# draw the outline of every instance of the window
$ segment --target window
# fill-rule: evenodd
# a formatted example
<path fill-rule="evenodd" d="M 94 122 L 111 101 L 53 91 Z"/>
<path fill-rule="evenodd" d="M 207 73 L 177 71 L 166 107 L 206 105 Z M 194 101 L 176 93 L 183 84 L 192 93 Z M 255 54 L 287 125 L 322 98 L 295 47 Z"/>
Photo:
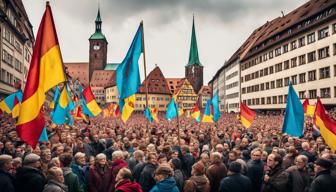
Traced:
<path fill-rule="evenodd" d="M 308 52 L 307 57 L 308 63 L 315 61 L 316 61 L 316 51 L 314 51 L 309 53 Z"/>
<path fill-rule="evenodd" d="M 329 87 L 327 88 L 321 88 L 320 91 L 321 98 L 330 98 L 331 96 L 330 92 L 330 88 Z"/>
<path fill-rule="evenodd" d="M 329 28 L 327 27 L 318 31 L 318 36 L 319 40 L 329 36 Z"/>
<path fill-rule="evenodd" d="M 334 43 L 333 46 L 333 55 L 336 55 L 336 43 Z"/>
<path fill-rule="evenodd" d="M 317 93 L 316 88 L 315 90 L 311 90 L 307 91 L 309 92 L 309 99 L 316 99 L 317 97 Z"/>
<path fill-rule="evenodd" d="M 266 90 L 269 90 L 269 82 L 266 82 Z"/>
<path fill-rule="evenodd" d="M 283 103 L 283 97 L 284 96 L 280 95 L 278 97 L 278 103 L 281 104 Z"/>
<path fill-rule="evenodd" d="M 280 79 L 276 80 L 277 89 L 278 88 L 283 87 L 283 79 Z"/>
<path fill-rule="evenodd" d="M 292 77 L 291 75 L 291 80 L 293 85 L 296 85 L 297 83 L 297 75 L 293 75 Z"/>
<path fill-rule="evenodd" d="M 271 89 L 274 89 L 275 87 L 275 81 L 271 81 Z"/>
<path fill-rule="evenodd" d="M 301 65 L 306 64 L 306 60 L 305 53 L 304 55 L 300 55 L 299 58 L 299 65 Z"/>
<path fill-rule="evenodd" d="M 275 49 L 275 56 L 277 56 L 281 55 L 281 47 L 279 47 Z"/>
<path fill-rule="evenodd" d="M 285 77 L 287 78 L 284 78 L 284 85 L 287 86 L 289 85 L 289 77 Z"/>
<path fill-rule="evenodd" d="M 284 70 L 289 69 L 289 60 L 285 60 L 287 61 L 284 61 Z"/>
<path fill-rule="evenodd" d="M 275 67 L 275 72 L 279 72 L 282 71 L 282 63 L 278 63 L 280 64 L 276 64 Z"/>
<path fill-rule="evenodd" d="M 326 68 L 321 68 L 319 69 L 320 75 L 320 79 L 323 79 L 331 77 L 330 76 L 330 67 L 324 67 Z"/>
<path fill-rule="evenodd" d="M 293 58 L 291 60 L 291 68 L 293 68 L 297 66 L 297 57 Z"/>
<path fill-rule="evenodd" d="M 260 89 L 262 92 L 265 88 L 265 84 L 263 83 L 261 84 L 260 85 Z"/>
<path fill-rule="evenodd" d="M 277 104 L 277 96 L 273 96 L 272 99 L 273 100 L 273 104 Z"/>
<path fill-rule="evenodd" d="M 308 74 L 308 81 L 312 81 L 316 80 L 316 70 L 312 70 L 314 71 L 309 71 Z"/>
<path fill-rule="evenodd" d="M 263 72 L 265 71 L 261 70 L 259 71 L 260 77 L 263 77 L 264 72 L 263 74 Z"/>
<path fill-rule="evenodd" d="M 242 94 L 245 94 L 246 92 L 246 88 L 242 88 Z"/>
<path fill-rule="evenodd" d="M 303 73 L 299 74 L 299 83 L 305 83 L 306 82 L 306 78 L 305 77 L 306 73 Z"/>
<path fill-rule="evenodd" d="M 272 74 L 274 73 L 274 70 L 273 66 L 270 66 L 269 69 L 269 73 Z"/>
<path fill-rule="evenodd" d="M 305 46 L 305 37 L 302 37 L 298 39 L 298 47 L 302 47 Z"/>
<path fill-rule="evenodd" d="M 288 44 L 284 44 L 286 45 L 283 45 L 283 53 L 289 52 L 288 51 Z"/>
<path fill-rule="evenodd" d="M 264 105 L 265 103 L 265 98 L 263 96 L 261 99 L 261 104 Z M 335 88 L 336 90 L 336 87 Z"/>
<path fill-rule="evenodd" d="M 291 50 L 293 50 L 297 48 L 297 44 L 296 41 L 297 40 L 291 42 Z"/>
<path fill-rule="evenodd" d="M 271 104 L 271 97 L 267 97 L 267 104 Z"/>
<path fill-rule="evenodd" d="M 299 98 L 301 99 L 305 99 L 305 91 L 299 91 Z"/>
<path fill-rule="evenodd" d="M 334 76 L 336 76 L 336 65 L 334 65 Z"/>
<path fill-rule="evenodd" d="M 336 33 L 336 23 L 332 25 L 332 30 L 333 34 Z"/>
<path fill-rule="evenodd" d="M 267 76 L 268 74 L 268 68 L 264 68 L 264 76 Z"/>
<path fill-rule="evenodd" d="M 329 46 L 322 48 L 318 50 L 318 55 L 319 59 L 323 59 L 327 57 L 329 57 Z"/>
<path fill-rule="evenodd" d="M 315 42 L 315 31 L 314 33 L 308 34 L 307 37 L 307 44 L 311 44 L 311 43 Z"/>
<path fill-rule="evenodd" d="M 263 61 L 267 61 L 268 57 L 267 59 L 267 53 L 263 55 Z"/>
<path fill-rule="evenodd" d="M 273 57 L 273 50 L 269 52 L 269 59 L 272 59 Z"/>

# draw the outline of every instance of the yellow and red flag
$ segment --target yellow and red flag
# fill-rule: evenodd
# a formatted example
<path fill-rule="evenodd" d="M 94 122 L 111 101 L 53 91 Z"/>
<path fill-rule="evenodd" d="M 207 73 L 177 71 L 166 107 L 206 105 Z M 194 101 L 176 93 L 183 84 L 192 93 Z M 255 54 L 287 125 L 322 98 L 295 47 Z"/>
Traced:
<path fill-rule="evenodd" d="M 242 124 L 245 128 L 249 128 L 251 125 L 256 115 L 256 114 L 257 113 L 252 110 L 246 105 L 242 102 L 240 102 L 240 120 Z"/>
<path fill-rule="evenodd" d="M 314 124 L 319 127 L 320 131 L 320 133 L 328 146 L 334 151 L 336 150 L 336 121 L 331 118 L 326 111 L 319 97 L 317 100 L 316 108 L 314 116 Z"/>
<path fill-rule="evenodd" d="M 100 107 L 99 106 L 96 101 L 93 92 L 92 94 L 91 86 L 89 86 L 82 91 L 83 101 L 83 113 L 89 116 L 95 116 L 99 115 L 102 111 Z"/>
<path fill-rule="evenodd" d="M 309 101 L 307 97 L 302 104 L 303 105 L 304 113 L 306 116 L 311 116 L 311 118 L 314 114 L 315 110 L 315 106 L 313 105 L 309 105 Z"/>
<path fill-rule="evenodd" d="M 19 115 L 21 104 L 18 98 L 16 97 L 18 96 L 15 96 L 14 101 L 12 113 L 12 117 L 15 118 L 17 118 Z"/>
<path fill-rule="evenodd" d="M 157 108 L 152 108 L 154 109 L 150 109 L 152 116 L 153 119 L 157 122 L 158 122 L 158 115 L 157 117 L 158 112 Z"/>
<path fill-rule="evenodd" d="M 44 117 L 42 107 L 46 97 L 46 93 L 53 87 L 67 80 L 66 79 L 62 58 L 51 9 L 48 2 L 47 2 L 45 11 L 40 24 L 37 34 L 27 79 L 27 83 L 25 87 L 24 93 L 17 125 L 17 132 L 22 141 L 23 141 L 35 148 L 44 127 Z"/>

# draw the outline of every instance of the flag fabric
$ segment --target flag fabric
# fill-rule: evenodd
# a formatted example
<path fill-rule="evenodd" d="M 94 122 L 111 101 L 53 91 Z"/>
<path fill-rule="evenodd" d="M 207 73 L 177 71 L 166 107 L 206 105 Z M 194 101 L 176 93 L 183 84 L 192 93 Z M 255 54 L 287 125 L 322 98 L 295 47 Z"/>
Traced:
<path fill-rule="evenodd" d="M 91 89 L 91 86 L 88 86 L 88 87 L 81 91 L 81 86 L 80 89 L 82 97 L 82 99 L 83 113 L 91 117 L 99 115 L 102 111 L 96 101 Z"/>
<path fill-rule="evenodd" d="M 206 106 L 205 110 L 203 115 L 202 122 L 211 122 L 209 123 L 213 122 L 213 112 L 211 104 L 211 100 L 208 100 Z"/>
<path fill-rule="evenodd" d="M 169 104 L 168 104 L 166 112 L 166 118 L 170 121 L 174 120 L 172 119 L 178 116 L 178 108 L 175 102 L 174 97 L 172 97 Z"/>
<path fill-rule="evenodd" d="M 144 114 L 144 115 L 148 120 L 151 124 L 153 121 L 152 113 L 151 112 L 149 108 L 150 107 L 146 107 Z"/>
<path fill-rule="evenodd" d="M 304 110 L 300 100 L 295 91 L 293 87 L 291 81 L 289 84 L 286 108 L 282 132 L 295 137 L 300 137 L 303 135 L 304 121 Z"/>
<path fill-rule="evenodd" d="M 242 102 L 240 102 L 240 113 L 239 117 L 242 124 L 245 128 L 249 128 L 251 125 L 253 121 L 256 116 L 256 112 L 255 112 Z"/>
<path fill-rule="evenodd" d="M 26 84 L 17 125 L 17 132 L 22 141 L 26 142 L 34 148 L 36 145 L 44 127 L 44 117 L 42 107 L 46 97 L 46 93 L 53 87 L 67 80 L 64 71 L 64 67 L 61 55 L 60 47 L 58 41 L 51 9 L 48 2 L 39 27 L 37 34 L 32 56 Z"/>
<path fill-rule="evenodd" d="M 43 130 L 39 138 L 39 142 L 43 142 L 48 141 L 48 137 L 46 128 L 43 128 Z"/>
<path fill-rule="evenodd" d="M 49 106 L 52 110 L 53 109 L 55 108 L 55 104 L 56 104 L 59 98 L 60 94 L 60 93 L 59 89 L 58 84 L 55 89 L 53 100 L 53 102 L 52 100 Z"/>
<path fill-rule="evenodd" d="M 218 92 L 216 92 L 211 101 L 211 103 L 213 107 L 213 118 L 214 122 L 216 122 L 220 119 L 221 115 L 220 111 L 219 104 Z"/>
<path fill-rule="evenodd" d="M 191 110 L 189 109 L 187 109 L 185 113 L 187 118 L 190 118 L 191 114 Z"/>
<path fill-rule="evenodd" d="M 52 121 L 57 125 L 61 125 L 64 123 L 65 123 L 67 115 L 69 108 L 70 101 L 71 99 L 66 89 L 66 87 L 64 87 L 61 93 L 57 102 L 56 102 L 54 111 L 52 117 Z"/>
<path fill-rule="evenodd" d="M 157 122 L 159 122 L 158 117 L 158 110 L 156 108 L 152 108 L 154 109 L 151 109 L 151 114 L 153 119 Z"/>
<path fill-rule="evenodd" d="M 103 110 L 103 117 L 106 118 L 110 116 L 110 112 L 108 108 L 107 108 Z"/>
<path fill-rule="evenodd" d="M 14 101 L 12 113 L 12 117 L 15 118 L 17 118 L 19 115 L 21 105 L 19 100 L 17 96 L 15 96 Z"/>
<path fill-rule="evenodd" d="M 178 116 L 180 117 L 184 115 L 184 110 L 181 108 L 179 108 L 178 111 Z"/>
<path fill-rule="evenodd" d="M 76 119 L 83 120 L 87 120 L 85 115 L 82 110 L 82 105 L 81 107 L 80 105 L 76 107 L 74 118 Z"/>
<path fill-rule="evenodd" d="M 15 98 L 17 98 L 19 102 L 20 103 L 21 103 L 23 95 L 21 90 L 19 90 L 15 92 L 8 96 L 0 102 L 0 109 L 4 112 L 8 113 L 8 114 L 12 113 L 13 107 L 14 109 L 14 104 Z"/>
<path fill-rule="evenodd" d="M 138 29 L 130 47 L 123 61 L 118 67 L 116 71 L 116 82 L 118 90 L 119 96 L 119 109 L 122 114 L 122 118 L 124 123 L 132 113 L 134 109 L 135 94 L 138 90 L 141 84 L 140 80 L 140 76 L 138 62 L 140 56 L 143 51 L 142 39 L 143 27 L 142 22 L 138 28 Z"/>
<path fill-rule="evenodd" d="M 309 102 L 308 98 L 306 98 L 302 104 L 304 110 L 304 114 L 307 116 L 311 116 L 311 117 L 313 116 L 315 111 L 315 107 L 314 105 L 310 105 Z"/>
<path fill-rule="evenodd" d="M 314 124 L 319 127 L 320 131 L 320 133 L 328 146 L 334 151 L 336 150 L 336 121 L 331 118 L 326 111 L 319 97 L 317 100 L 317 101 L 315 113 L 313 120 Z"/>
<path fill-rule="evenodd" d="M 195 105 L 192 110 L 192 115 L 191 115 L 196 121 L 198 124 L 201 120 L 201 114 L 199 109 L 197 105 Z"/>
<path fill-rule="evenodd" d="M 119 105 L 115 104 L 113 108 L 113 113 L 114 117 L 118 117 L 120 114 Z"/>

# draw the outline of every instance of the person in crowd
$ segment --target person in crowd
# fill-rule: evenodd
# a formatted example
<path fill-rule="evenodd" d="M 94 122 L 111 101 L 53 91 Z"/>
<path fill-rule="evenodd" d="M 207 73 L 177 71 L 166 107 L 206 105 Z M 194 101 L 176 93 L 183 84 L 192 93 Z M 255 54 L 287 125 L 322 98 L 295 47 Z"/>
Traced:
<path fill-rule="evenodd" d="M 81 184 L 80 183 L 77 175 L 73 173 L 72 169 L 70 168 L 72 160 L 72 155 L 67 153 L 65 153 L 60 156 L 60 160 L 63 173 L 64 177 L 64 183 L 68 188 L 68 192 L 82 192 L 84 191 Z"/>
<path fill-rule="evenodd" d="M 134 169 L 136 165 L 144 161 L 144 152 L 140 150 L 135 150 L 137 151 L 134 151 L 133 155 L 130 159 L 129 157 L 128 164 L 129 168 L 133 173 L 134 171 Z"/>
<path fill-rule="evenodd" d="M 179 192 L 179 190 L 177 186 L 176 187 L 176 182 L 174 178 L 173 177 L 173 171 L 169 165 L 167 164 L 162 164 L 155 170 L 154 175 L 154 179 L 156 180 L 156 184 L 155 185 L 150 191 L 151 192 Z"/>
<path fill-rule="evenodd" d="M 86 161 L 85 157 L 86 158 L 85 154 L 80 152 L 77 152 L 74 157 L 74 160 L 71 165 L 71 170 L 72 168 L 73 173 L 77 175 L 81 186 L 85 192 L 88 191 L 88 187 L 87 180 L 89 173 L 89 168 L 91 168 L 87 165 Z"/>
<path fill-rule="evenodd" d="M 275 191 L 280 192 L 286 192 L 287 188 L 288 176 L 283 170 L 282 165 L 282 159 L 280 155 L 278 154 L 273 154 L 273 153 L 268 156 L 267 160 L 267 164 L 268 170 L 267 170 L 265 175 L 264 176 L 264 192 L 271 192 Z"/>
<path fill-rule="evenodd" d="M 14 179 L 14 178 L 10 173 L 13 168 L 13 165 L 12 160 L 13 160 L 12 156 L 4 154 L 2 155 L 0 155 L 0 192 L 15 192 L 14 183 L 13 185 Z"/>
<path fill-rule="evenodd" d="M 298 155 L 295 160 L 295 165 L 294 165 L 290 167 L 285 170 L 288 174 L 288 178 L 287 189 L 288 192 L 306 192 L 309 190 L 310 180 L 310 173 L 309 175 L 307 164 L 308 166 L 308 157 L 304 155 Z"/>
<path fill-rule="evenodd" d="M 247 172 L 246 176 L 251 180 L 252 186 L 252 192 L 260 192 L 261 190 L 263 174 L 264 169 L 264 165 L 263 161 L 261 161 L 262 150 L 260 148 L 256 148 L 251 151 L 251 161 L 250 159 L 247 163 Z"/>
<path fill-rule="evenodd" d="M 45 186 L 43 190 L 43 192 L 68 192 L 68 189 L 66 185 L 64 185 L 64 181 L 63 172 L 61 168 L 55 167 L 53 167 L 48 170 L 48 174 L 47 178 L 48 182 Z"/>
<path fill-rule="evenodd" d="M 212 192 L 216 192 L 218 191 L 221 180 L 227 175 L 227 169 L 223 162 L 222 161 L 222 155 L 218 152 L 212 152 L 210 156 L 210 165 L 206 171 L 206 175 L 208 178 L 210 182 L 210 191 Z"/>
<path fill-rule="evenodd" d="M 180 159 L 176 158 L 169 160 L 170 165 L 172 168 L 174 173 L 173 176 L 176 182 L 177 188 L 178 186 L 179 191 L 182 191 L 183 189 L 185 178 L 185 177 L 182 172 L 181 169 L 181 163 Z"/>
<path fill-rule="evenodd" d="M 112 161 L 111 166 L 112 170 L 112 181 L 111 185 L 115 186 L 116 182 L 116 180 L 115 179 L 120 169 L 123 168 L 128 167 L 128 165 L 126 161 L 124 159 L 124 155 L 122 151 L 118 150 L 112 153 Z"/>
<path fill-rule="evenodd" d="M 112 170 L 110 166 L 109 166 L 106 158 L 106 154 L 101 153 L 96 156 L 95 165 L 91 166 L 90 168 L 88 180 L 89 190 L 89 192 L 108 192 L 113 191 L 114 187 L 112 183 Z"/>
<path fill-rule="evenodd" d="M 241 174 L 241 164 L 237 162 L 232 162 L 228 170 L 228 176 L 222 179 L 221 184 L 220 182 L 219 192 L 252 192 L 252 184 L 249 178 Z"/>
<path fill-rule="evenodd" d="M 192 173 L 191 171 L 192 176 L 186 181 L 183 190 L 185 192 L 210 192 L 210 183 L 208 178 L 206 177 L 205 172 L 206 171 L 205 168 L 204 164 L 200 161 L 199 161 L 192 166 Z"/>
<path fill-rule="evenodd" d="M 147 158 L 147 162 L 143 168 L 143 169 L 141 172 L 139 180 L 139 184 L 142 186 L 142 190 L 145 192 L 149 192 L 155 184 L 154 173 L 158 165 L 156 153 L 150 153 Z"/>
<path fill-rule="evenodd" d="M 115 192 L 142 192 L 142 189 L 140 185 L 136 182 L 132 181 L 133 179 L 131 171 L 127 168 L 121 168 L 118 173 L 116 177 L 116 179 Z"/>
<path fill-rule="evenodd" d="M 336 187 L 336 177 L 331 175 L 330 172 L 331 167 L 332 169 L 333 163 L 333 162 L 328 159 L 324 158 L 320 158 L 316 160 L 314 164 L 314 170 L 316 174 L 316 175 L 313 181 L 312 182 L 310 192 L 331 192 L 335 191 Z"/>
<path fill-rule="evenodd" d="M 28 192 L 26 191 L 42 192 L 46 183 L 46 179 L 41 170 L 41 167 L 40 156 L 32 153 L 26 156 L 23 161 L 23 167 L 18 168 L 16 175 L 14 184 L 15 186 L 15 191 L 18 192 Z"/>

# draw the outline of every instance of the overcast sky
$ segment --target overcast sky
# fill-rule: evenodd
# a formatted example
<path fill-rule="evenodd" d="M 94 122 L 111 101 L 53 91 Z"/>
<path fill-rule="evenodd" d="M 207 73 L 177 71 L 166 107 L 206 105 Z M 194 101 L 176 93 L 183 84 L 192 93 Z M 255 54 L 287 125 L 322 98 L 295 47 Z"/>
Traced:
<path fill-rule="evenodd" d="M 239 47 L 254 30 L 268 21 L 280 16 L 282 10 L 285 14 L 308 1 L 306 0 L 100 0 L 100 5 L 102 21 L 102 30 L 108 41 L 108 49 L 107 62 L 114 63 L 121 62 L 129 47 L 141 20 L 144 22 L 147 69 L 147 73 L 153 69 L 156 64 L 160 67 L 166 77 L 184 77 L 184 67 L 188 61 L 192 22 L 192 15 L 195 14 L 196 31 L 200 60 L 204 67 L 204 83 L 206 84 L 224 63 Z M 89 62 L 89 43 L 88 39 L 95 29 L 95 22 L 98 6 L 98 0 L 50 0 L 58 35 L 64 62 Z M 45 8 L 45 1 L 39 0 L 22 0 L 36 35 L 39 24 Z M 141 74 L 143 77 L 143 63 L 141 58 L 139 63 L 141 67 Z"/>

